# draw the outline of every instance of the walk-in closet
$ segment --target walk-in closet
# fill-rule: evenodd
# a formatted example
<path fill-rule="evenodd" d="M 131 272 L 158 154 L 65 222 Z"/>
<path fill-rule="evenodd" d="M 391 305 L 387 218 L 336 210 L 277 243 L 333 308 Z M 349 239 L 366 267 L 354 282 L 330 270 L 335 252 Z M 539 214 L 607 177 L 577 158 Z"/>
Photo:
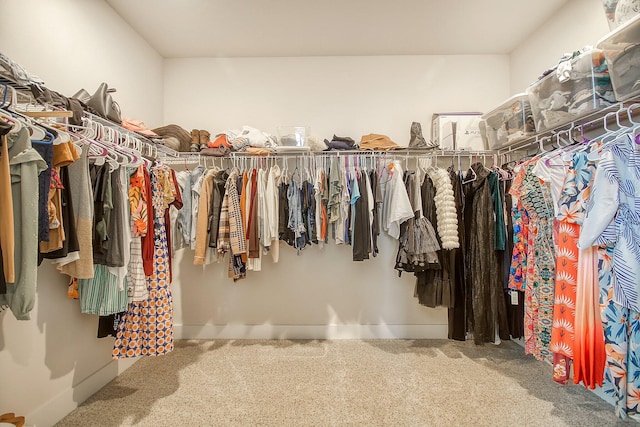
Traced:
<path fill-rule="evenodd" d="M 640 2 L 633 0 L 330 1 L 2 0 L 0 8 L 0 426 L 264 426 L 635 425 L 640 419 Z"/>

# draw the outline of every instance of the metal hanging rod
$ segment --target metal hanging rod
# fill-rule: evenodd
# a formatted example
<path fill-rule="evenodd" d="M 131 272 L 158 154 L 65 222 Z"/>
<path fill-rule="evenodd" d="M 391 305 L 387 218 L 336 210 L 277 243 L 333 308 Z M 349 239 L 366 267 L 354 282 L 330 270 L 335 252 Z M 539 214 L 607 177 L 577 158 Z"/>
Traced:
<path fill-rule="evenodd" d="M 403 158 L 406 157 L 414 158 L 425 157 L 435 157 L 478 156 L 484 156 L 497 154 L 496 150 L 474 150 L 462 149 L 458 150 L 448 149 L 432 149 L 426 150 L 404 149 L 379 151 L 365 150 L 343 150 L 312 152 L 313 151 L 301 152 L 294 152 L 278 153 L 274 152 L 264 155 L 257 155 L 245 152 L 231 152 L 229 155 L 221 157 L 213 156 L 203 156 L 198 153 L 177 153 L 176 158 L 192 161 L 207 158 L 226 158 L 230 159 L 239 158 L 300 158 L 311 157 L 315 158 L 330 157 L 353 156 Z"/>

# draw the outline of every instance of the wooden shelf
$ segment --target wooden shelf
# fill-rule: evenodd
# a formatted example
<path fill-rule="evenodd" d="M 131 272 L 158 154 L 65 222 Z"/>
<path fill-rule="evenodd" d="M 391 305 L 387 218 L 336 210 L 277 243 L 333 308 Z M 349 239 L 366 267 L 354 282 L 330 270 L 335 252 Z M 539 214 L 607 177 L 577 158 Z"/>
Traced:
<path fill-rule="evenodd" d="M 30 111 L 22 112 L 23 115 L 36 118 L 69 118 L 73 116 L 73 112 L 65 110 L 60 110 L 58 111 Z"/>

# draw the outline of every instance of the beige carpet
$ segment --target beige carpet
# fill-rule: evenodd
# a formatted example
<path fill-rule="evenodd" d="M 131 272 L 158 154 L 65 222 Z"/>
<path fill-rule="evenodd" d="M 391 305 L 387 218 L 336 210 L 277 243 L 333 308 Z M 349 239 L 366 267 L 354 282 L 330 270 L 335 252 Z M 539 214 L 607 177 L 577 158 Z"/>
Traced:
<path fill-rule="evenodd" d="M 525 356 L 521 347 L 511 342 L 477 347 L 469 342 L 464 343 L 440 340 L 387 340 L 285 341 L 216 340 L 212 341 L 179 341 L 173 353 L 162 357 L 143 359 L 89 399 L 60 422 L 58 426 L 340 426 L 589 426 L 638 425 L 634 422 L 617 421 L 611 406 L 580 386 L 563 387 L 552 383 L 550 366 Z"/>

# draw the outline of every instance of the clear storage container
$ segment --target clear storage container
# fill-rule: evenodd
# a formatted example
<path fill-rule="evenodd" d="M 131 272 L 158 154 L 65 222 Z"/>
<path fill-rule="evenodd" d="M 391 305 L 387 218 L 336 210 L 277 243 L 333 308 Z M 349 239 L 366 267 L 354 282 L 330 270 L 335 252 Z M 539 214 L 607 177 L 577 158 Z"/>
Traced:
<path fill-rule="evenodd" d="M 636 16 L 640 15 L 640 0 L 602 0 L 602 2 L 609 27 L 610 30 L 613 30 Z"/>
<path fill-rule="evenodd" d="M 486 137 L 488 148 L 492 150 L 496 150 L 514 143 L 534 134 L 536 130 L 528 96 L 524 93 L 520 93 L 510 98 L 497 107 L 482 116 L 485 126 Z"/>
<path fill-rule="evenodd" d="M 536 130 L 540 132 L 565 124 L 598 109 L 611 105 L 616 102 L 605 58 L 601 50 L 594 49 L 583 53 L 569 61 L 561 62 L 556 69 L 527 88 L 527 93 L 531 107 Z"/>
<path fill-rule="evenodd" d="M 616 100 L 621 101 L 625 101 L 634 97 L 640 95 L 640 16 L 636 16 L 635 18 L 621 26 L 598 42 L 598 48 L 603 50 L 609 69 L 612 84 Z"/>
<path fill-rule="evenodd" d="M 288 146 L 301 147 L 307 145 L 307 138 L 309 134 L 309 128 L 302 126 L 281 126 L 277 128 L 279 144 L 284 146 Z"/>

